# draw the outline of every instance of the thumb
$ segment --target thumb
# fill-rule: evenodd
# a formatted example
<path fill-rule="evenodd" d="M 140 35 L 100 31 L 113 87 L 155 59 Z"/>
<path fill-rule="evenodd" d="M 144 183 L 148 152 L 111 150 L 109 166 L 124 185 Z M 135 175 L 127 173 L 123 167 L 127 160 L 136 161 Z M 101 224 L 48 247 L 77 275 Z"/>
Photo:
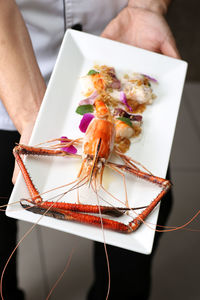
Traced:
<path fill-rule="evenodd" d="M 170 57 L 176 58 L 177 59 L 181 59 L 180 53 L 179 52 L 176 46 L 176 44 L 174 40 L 170 39 L 166 39 L 161 46 L 161 53 Z"/>

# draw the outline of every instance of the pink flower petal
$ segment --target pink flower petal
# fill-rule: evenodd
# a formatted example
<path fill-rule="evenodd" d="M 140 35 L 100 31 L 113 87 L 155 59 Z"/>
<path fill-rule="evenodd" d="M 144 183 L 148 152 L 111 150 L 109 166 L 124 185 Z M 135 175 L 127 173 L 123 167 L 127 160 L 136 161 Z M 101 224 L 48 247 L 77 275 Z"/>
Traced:
<path fill-rule="evenodd" d="M 132 107 L 129 105 L 128 104 L 127 100 L 126 95 L 122 90 L 120 93 L 120 101 L 122 101 L 130 111 L 133 111 Z"/>
<path fill-rule="evenodd" d="M 67 147 L 62 147 L 61 150 L 71 154 L 76 154 L 77 152 L 76 146 L 75 148 L 72 144 L 71 146 Z"/>
<path fill-rule="evenodd" d="M 84 114 L 80 122 L 79 128 L 81 131 L 81 132 L 85 133 L 87 129 L 88 126 L 94 117 L 94 115 L 89 113 L 85 113 L 87 114 Z"/>
<path fill-rule="evenodd" d="M 148 75 L 144 74 L 141 74 L 151 81 L 156 82 L 154 83 L 158 83 L 158 81 L 154 78 Z"/>
<path fill-rule="evenodd" d="M 66 136 L 62 136 L 61 139 L 61 143 L 65 143 L 69 140 L 68 139 Z M 62 139 L 63 139 L 63 140 L 62 141 Z"/>
<path fill-rule="evenodd" d="M 98 92 L 96 91 L 92 93 L 92 95 L 87 98 L 82 100 L 79 102 L 79 106 L 82 105 L 89 105 L 87 104 L 93 105 L 95 100 L 98 95 Z"/>
<path fill-rule="evenodd" d="M 117 77 L 115 71 L 115 69 L 114 68 L 110 68 L 110 71 L 108 73 L 112 79 L 112 81 L 109 87 L 110 87 L 114 89 L 120 89 L 121 87 L 121 82 Z"/>
<path fill-rule="evenodd" d="M 70 147 L 62 147 L 61 150 L 71 154 L 76 154 L 77 152 L 76 146 L 75 148 L 73 145 L 68 146 Z M 65 143 L 68 142 L 64 140 L 68 139 L 66 136 L 62 136 L 61 139 L 64 139 L 60 141 L 62 142 L 60 143 Z"/>

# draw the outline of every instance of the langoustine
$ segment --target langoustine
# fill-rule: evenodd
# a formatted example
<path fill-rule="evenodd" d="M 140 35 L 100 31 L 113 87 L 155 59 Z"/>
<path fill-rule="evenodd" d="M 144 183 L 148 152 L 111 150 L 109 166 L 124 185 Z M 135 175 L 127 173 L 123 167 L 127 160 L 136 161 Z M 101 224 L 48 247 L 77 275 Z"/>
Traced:
<path fill-rule="evenodd" d="M 52 216 L 64 220 L 71 220 L 83 223 L 99 226 L 106 228 L 123 232 L 131 232 L 137 229 L 159 202 L 170 187 L 170 182 L 165 179 L 157 177 L 153 175 L 143 167 L 135 164 L 134 160 L 124 154 L 129 148 L 131 142 L 131 138 L 140 134 L 142 121 L 142 116 L 133 113 L 144 111 L 146 105 L 151 104 L 155 96 L 151 88 L 151 85 L 146 75 L 137 75 L 137 79 L 132 79 L 127 75 L 124 76 L 124 80 L 120 81 L 117 77 L 114 69 L 106 66 L 96 66 L 83 78 L 87 83 L 87 87 L 84 94 L 87 98 L 81 101 L 77 109 L 77 113 L 81 114 L 86 119 L 84 123 L 80 128 L 85 134 L 83 139 L 72 140 L 65 137 L 56 140 L 60 143 L 48 148 L 34 147 L 23 145 L 19 145 L 14 148 L 14 154 L 22 173 L 31 197 L 28 204 L 22 204 L 24 208 L 37 213 L 45 213 L 45 215 Z M 127 224 L 98 216 L 90 215 L 98 213 L 120 216 L 125 212 L 137 209 L 129 207 L 128 198 L 126 195 L 125 207 L 119 207 L 91 205 L 83 205 L 77 198 L 77 203 L 67 203 L 44 201 L 34 185 L 24 164 L 20 156 L 21 154 L 30 155 L 39 155 L 76 157 L 83 160 L 76 180 L 72 182 L 75 184 L 71 189 L 79 189 L 80 185 L 87 184 L 97 193 L 99 188 L 103 188 L 102 183 L 103 172 L 105 167 L 109 167 L 123 177 L 127 173 L 148 181 L 153 183 L 161 187 L 161 191 L 156 198 L 152 200 L 148 206 L 144 207 L 138 215 Z M 109 161 L 110 153 L 115 153 L 123 162 L 123 164 L 117 164 Z M 141 86 L 146 91 L 143 95 L 143 100 L 140 92 L 140 101 L 137 100 L 137 93 L 134 95 L 134 89 L 138 86 L 141 91 Z M 78 145 L 82 145 L 82 155 L 77 154 L 74 150 L 70 153 L 69 148 Z M 30 201 L 34 206 L 30 207 Z"/>

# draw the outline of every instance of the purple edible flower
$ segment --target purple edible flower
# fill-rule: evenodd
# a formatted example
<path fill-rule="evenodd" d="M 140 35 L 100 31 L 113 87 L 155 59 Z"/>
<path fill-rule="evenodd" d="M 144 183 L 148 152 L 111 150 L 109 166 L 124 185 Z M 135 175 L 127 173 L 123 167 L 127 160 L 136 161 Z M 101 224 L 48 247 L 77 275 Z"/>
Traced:
<path fill-rule="evenodd" d="M 84 99 L 79 102 L 79 106 L 82 105 L 89 105 L 87 104 L 93 105 L 95 100 L 98 95 L 98 93 L 99 92 L 95 91 L 90 95 L 92 96 L 88 96 L 90 97 Z"/>
<path fill-rule="evenodd" d="M 127 100 L 126 95 L 122 90 L 120 93 L 120 101 L 122 101 L 130 111 L 133 111 L 132 107 L 128 104 Z"/>
<path fill-rule="evenodd" d="M 148 75 L 144 74 L 141 74 L 151 81 L 156 82 L 154 83 L 158 83 L 158 81 L 154 78 Z"/>
<path fill-rule="evenodd" d="M 94 117 L 94 115 L 89 113 L 85 113 L 87 114 L 84 114 L 82 118 L 80 123 L 79 128 L 81 131 L 81 132 L 85 133 L 87 129 L 88 126 Z"/>
<path fill-rule="evenodd" d="M 108 72 L 108 74 L 112 79 L 112 81 L 109 86 L 110 88 L 119 90 L 121 87 L 121 82 L 117 77 L 115 71 L 115 69 L 114 68 L 110 68 Z"/>
<path fill-rule="evenodd" d="M 77 152 L 76 146 L 75 148 L 73 145 L 68 146 L 70 147 L 62 147 L 61 150 L 71 154 L 76 154 Z M 62 143 L 66 143 L 68 141 L 64 141 L 69 138 L 65 137 L 67 136 L 62 136 L 61 138 L 61 145 Z M 64 139 L 63 141 L 62 139 Z"/>
<path fill-rule="evenodd" d="M 121 87 L 121 82 L 116 76 L 116 74 L 114 68 L 110 68 L 109 72 L 108 73 L 112 79 L 112 82 L 109 87 L 115 89 L 120 89 Z"/>

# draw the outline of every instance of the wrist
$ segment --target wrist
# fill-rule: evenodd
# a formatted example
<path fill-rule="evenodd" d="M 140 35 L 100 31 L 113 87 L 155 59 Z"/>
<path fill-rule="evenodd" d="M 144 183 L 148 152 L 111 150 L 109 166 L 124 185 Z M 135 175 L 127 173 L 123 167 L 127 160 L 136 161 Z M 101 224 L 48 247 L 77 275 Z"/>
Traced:
<path fill-rule="evenodd" d="M 30 112 L 29 113 L 25 112 L 21 113 L 21 117 L 20 119 L 16 118 L 13 122 L 16 127 L 16 128 L 21 135 L 27 128 L 35 126 L 34 125 L 39 111 L 39 107 L 38 109 Z"/>
<path fill-rule="evenodd" d="M 24 130 L 28 127 L 33 126 L 36 120 L 39 111 L 39 107 L 37 108 L 33 108 L 35 109 L 30 108 L 29 111 L 24 109 L 20 110 L 16 109 L 17 110 L 11 113 L 10 116 L 17 130 L 20 134 L 22 134 Z M 33 125 L 31 125 L 32 123 Z"/>
<path fill-rule="evenodd" d="M 129 0 L 128 5 L 130 7 L 144 9 L 163 15 L 167 13 L 167 10 L 169 5 L 171 1 L 172 0 Z"/>

